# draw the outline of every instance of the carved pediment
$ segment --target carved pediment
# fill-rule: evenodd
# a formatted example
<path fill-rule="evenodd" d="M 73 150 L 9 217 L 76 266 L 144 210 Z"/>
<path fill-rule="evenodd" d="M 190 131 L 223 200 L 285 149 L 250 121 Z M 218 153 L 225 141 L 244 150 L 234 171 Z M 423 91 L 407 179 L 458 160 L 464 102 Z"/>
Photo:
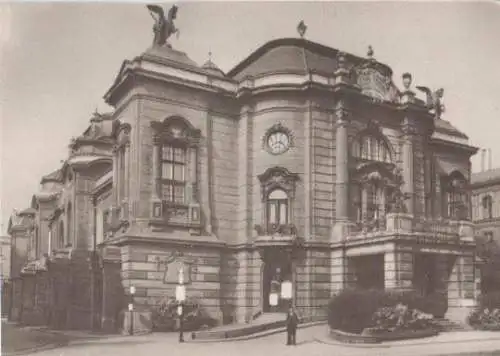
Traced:
<path fill-rule="evenodd" d="M 268 169 L 262 174 L 258 176 L 259 180 L 261 183 L 261 189 L 262 199 L 264 202 L 268 194 L 268 193 L 274 189 L 280 188 L 287 192 L 288 196 L 291 198 L 293 198 L 295 190 L 295 186 L 296 182 L 299 178 L 298 174 L 289 172 L 286 168 L 280 167 L 273 167 Z"/>
<path fill-rule="evenodd" d="M 357 84 L 361 89 L 362 93 L 378 100 L 385 101 L 397 102 L 399 98 L 398 91 L 392 82 L 390 75 L 382 72 L 374 66 L 368 65 L 357 69 L 356 72 Z"/>
<path fill-rule="evenodd" d="M 201 131 L 192 126 L 193 125 L 183 118 L 177 117 L 168 118 L 162 122 L 151 122 L 151 127 L 153 128 L 156 139 L 162 140 L 173 141 L 177 141 L 182 142 L 188 144 L 194 144 L 198 143 L 201 137 Z"/>

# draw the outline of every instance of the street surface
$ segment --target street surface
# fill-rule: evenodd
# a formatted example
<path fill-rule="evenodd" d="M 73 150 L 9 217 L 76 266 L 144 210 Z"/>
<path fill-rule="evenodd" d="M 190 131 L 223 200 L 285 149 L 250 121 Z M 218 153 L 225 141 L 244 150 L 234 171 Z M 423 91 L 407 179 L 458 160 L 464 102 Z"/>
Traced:
<path fill-rule="evenodd" d="M 140 336 L 115 336 L 103 339 L 73 340 L 70 345 L 53 349 L 36 352 L 36 356 L 88 356 L 102 354 L 113 356 L 162 355 L 174 356 L 203 355 L 231 356 L 236 355 L 249 356 L 262 355 L 285 356 L 337 356 L 396 355 L 400 356 L 409 355 L 421 356 L 428 355 L 500 355 L 500 333 L 468 332 L 459 332 L 443 334 L 435 338 L 392 343 L 390 347 L 383 346 L 367 347 L 325 344 L 314 339 L 325 335 L 326 330 L 324 325 L 298 330 L 297 346 L 285 346 L 285 333 L 276 334 L 251 340 L 214 343 L 178 343 L 178 335 L 173 333 L 144 335 Z"/>

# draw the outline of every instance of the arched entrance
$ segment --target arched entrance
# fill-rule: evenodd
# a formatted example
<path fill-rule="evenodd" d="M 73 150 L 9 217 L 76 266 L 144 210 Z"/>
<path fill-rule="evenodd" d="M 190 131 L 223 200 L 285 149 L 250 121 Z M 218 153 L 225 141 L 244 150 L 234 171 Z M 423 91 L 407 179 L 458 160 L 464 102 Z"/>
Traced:
<path fill-rule="evenodd" d="M 266 250 L 263 257 L 262 280 L 262 304 L 264 313 L 275 312 L 286 312 L 291 302 L 290 300 L 285 300 L 281 298 L 281 286 L 284 281 L 291 281 L 293 284 L 293 265 L 289 253 L 279 249 L 270 248 Z M 270 297 L 271 293 L 277 293 L 278 297 L 278 305 L 274 306 L 270 304 Z"/>

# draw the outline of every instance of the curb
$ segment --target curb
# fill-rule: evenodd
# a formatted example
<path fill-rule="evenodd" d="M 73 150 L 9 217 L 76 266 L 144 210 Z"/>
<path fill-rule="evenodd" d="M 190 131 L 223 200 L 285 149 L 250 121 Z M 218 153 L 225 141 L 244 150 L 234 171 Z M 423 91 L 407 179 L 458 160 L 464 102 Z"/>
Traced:
<path fill-rule="evenodd" d="M 432 342 L 411 342 L 407 339 L 404 344 L 402 343 L 394 344 L 394 340 L 393 342 L 390 341 L 385 343 L 379 344 L 364 344 L 344 343 L 336 341 L 327 337 L 321 337 L 323 338 L 315 337 L 314 341 L 324 344 L 335 346 L 340 346 L 350 348 L 358 348 L 362 349 L 366 348 L 370 349 L 377 348 L 392 348 L 412 346 L 418 346 L 438 344 L 462 343 L 473 342 L 500 340 L 500 335 L 493 338 L 481 339 L 481 338 L 462 340 L 464 341 L 450 340 L 436 340 Z"/>
<path fill-rule="evenodd" d="M 286 327 L 278 327 L 280 328 L 268 330 L 261 332 L 244 336 L 230 338 L 210 339 L 193 339 L 184 341 L 187 343 L 215 343 L 237 341 L 243 341 L 255 339 L 284 332 L 286 331 Z M 318 321 L 314 322 L 300 324 L 298 325 L 298 329 L 301 329 L 309 327 L 313 327 L 313 326 L 326 324 L 326 321 Z"/>

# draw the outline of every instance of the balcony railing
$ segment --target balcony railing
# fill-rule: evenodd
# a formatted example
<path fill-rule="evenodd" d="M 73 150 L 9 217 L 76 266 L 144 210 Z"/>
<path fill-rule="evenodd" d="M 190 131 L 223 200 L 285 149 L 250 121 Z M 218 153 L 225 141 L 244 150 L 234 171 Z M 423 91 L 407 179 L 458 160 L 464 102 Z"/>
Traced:
<path fill-rule="evenodd" d="M 473 224 L 469 221 L 459 220 L 437 219 L 414 218 L 412 215 L 400 213 L 391 213 L 380 219 L 375 219 L 354 224 L 350 230 L 349 239 L 387 236 L 396 234 L 401 235 L 412 235 L 419 239 L 423 239 L 430 242 L 443 242 L 447 243 L 463 241 L 473 241 Z"/>

